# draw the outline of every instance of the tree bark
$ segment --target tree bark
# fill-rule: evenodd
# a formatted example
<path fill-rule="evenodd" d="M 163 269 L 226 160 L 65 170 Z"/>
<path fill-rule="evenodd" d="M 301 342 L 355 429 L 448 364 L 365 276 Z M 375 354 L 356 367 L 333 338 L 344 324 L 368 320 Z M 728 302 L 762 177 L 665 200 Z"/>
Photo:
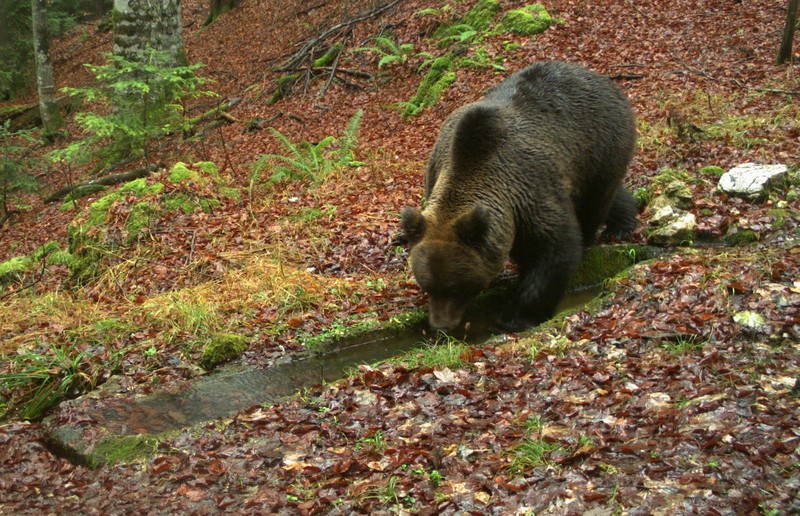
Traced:
<path fill-rule="evenodd" d="M 787 13 L 783 35 L 781 45 L 776 60 L 779 65 L 792 60 L 792 48 L 793 38 L 797 22 L 798 6 L 798 0 L 788 0 L 787 9 Z"/>
<path fill-rule="evenodd" d="M 209 17 L 204 21 L 203 25 L 207 25 L 211 23 L 220 15 L 238 6 L 241 0 L 210 0 L 210 8 Z"/>
<path fill-rule="evenodd" d="M 159 167 L 155 165 L 145 167 L 122 173 L 110 174 L 95 180 L 75 185 L 68 185 L 53 193 L 44 199 L 45 203 L 57 202 L 63 200 L 68 195 L 74 191 L 82 189 L 87 190 L 84 195 L 101 190 L 105 187 L 119 184 L 146 177 Z"/>
<path fill-rule="evenodd" d="M 114 0 L 114 21 L 113 54 L 134 62 L 141 62 L 147 50 L 163 51 L 168 58 L 165 66 L 176 66 L 188 64 L 183 46 L 181 30 L 181 9 L 180 0 Z"/>
<path fill-rule="evenodd" d="M 62 126 L 63 122 L 56 102 L 53 70 L 49 52 L 49 42 L 47 8 L 47 0 L 31 0 L 33 36 L 33 42 L 36 65 L 36 71 L 39 101 L 39 107 L 43 130 L 46 135 L 50 135 L 54 133 Z"/>

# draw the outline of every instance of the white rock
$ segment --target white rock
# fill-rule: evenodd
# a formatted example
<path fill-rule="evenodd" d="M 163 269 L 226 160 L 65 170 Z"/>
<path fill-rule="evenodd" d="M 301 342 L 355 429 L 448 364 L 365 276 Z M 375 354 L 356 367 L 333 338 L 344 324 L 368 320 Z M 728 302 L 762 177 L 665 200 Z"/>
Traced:
<path fill-rule="evenodd" d="M 658 214 L 657 224 L 653 224 L 653 220 L 651 218 L 651 225 L 658 226 L 647 234 L 649 243 L 657 245 L 679 245 L 693 240 L 694 235 L 694 231 L 697 225 L 696 217 L 692 213 L 666 207 L 653 216 L 654 220 Z"/>
<path fill-rule="evenodd" d="M 764 194 L 770 182 L 783 177 L 787 174 L 788 166 L 780 164 L 770 165 L 764 165 L 752 163 L 746 163 L 733 168 L 721 176 L 717 187 L 722 191 L 734 195 L 738 195 L 748 197 L 757 197 Z"/>
<path fill-rule="evenodd" d="M 667 223 L 672 220 L 676 218 L 677 214 L 676 215 L 677 210 L 671 205 L 665 205 L 657 208 L 654 212 L 649 222 L 652 225 L 658 225 Z"/>

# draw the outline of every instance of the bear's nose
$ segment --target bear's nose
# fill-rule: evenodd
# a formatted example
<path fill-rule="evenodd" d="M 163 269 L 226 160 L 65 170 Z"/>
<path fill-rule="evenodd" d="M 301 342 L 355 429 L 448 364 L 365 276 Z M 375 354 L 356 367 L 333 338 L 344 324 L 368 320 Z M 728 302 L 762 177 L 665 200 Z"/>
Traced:
<path fill-rule="evenodd" d="M 429 316 L 429 325 L 432 331 L 436 332 L 440 331 L 446 333 L 451 332 L 457 328 L 460 323 L 460 317 L 456 319 L 438 316 L 432 312 Z"/>

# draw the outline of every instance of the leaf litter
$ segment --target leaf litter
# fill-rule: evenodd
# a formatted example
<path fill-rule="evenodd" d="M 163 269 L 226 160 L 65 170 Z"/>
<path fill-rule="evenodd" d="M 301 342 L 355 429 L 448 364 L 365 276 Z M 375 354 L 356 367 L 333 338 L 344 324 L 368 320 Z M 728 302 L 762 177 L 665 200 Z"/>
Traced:
<path fill-rule="evenodd" d="M 757 203 L 714 195 L 712 181 L 691 183 L 701 232 L 709 238 L 723 237 L 731 224 L 754 231 L 760 240 L 751 247 L 701 247 L 642 264 L 614 283 L 598 310 L 569 314 L 556 334 L 517 339 L 514 346 L 475 348 L 461 366 L 437 367 L 384 363 L 286 401 L 247 409 L 230 420 L 161 438 L 154 457 L 90 470 L 51 453 L 39 423 L 9 422 L 0 427 L 0 511 L 14 513 L 255 512 L 295 514 L 360 513 L 728 514 L 793 512 L 800 508 L 800 412 L 797 383 L 800 376 L 800 248 L 796 243 L 798 215 L 793 207 L 777 225 L 773 200 Z M 152 292 L 187 281 L 179 275 L 189 243 L 210 275 L 231 274 L 231 252 L 252 256 L 253 243 L 295 241 L 287 253 L 299 270 L 312 270 L 333 281 L 386 276 L 386 288 L 354 303 L 292 314 L 282 337 L 268 338 L 246 360 L 259 364 L 296 345 L 294 330 L 314 330 L 345 314 L 379 310 L 384 318 L 423 302 L 405 275 L 404 254 L 387 254 L 400 208 L 420 202 L 422 167 L 443 117 L 499 80 L 493 71 L 465 69 L 437 105 L 408 121 L 382 107 L 411 97 L 419 76 L 401 69 L 377 89 L 367 84 L 353 92 L 335 84 L 314 109 L 311 96 L 293 95 L 271 108 L 249 96 L 239 109 L 238 119 L 278 117 L 281 133 L 310 140 L 338 133 L 357 107 L 366 108 L 361 147 L 386 152 L 379 161 L 331 177 L 313 192 L 290 185 L 275 188 L 271 201 L 247 217 L 240 205 L 170 222 L 160 237 L 167 252 L 158 266 L 130 274 L 121 288 Z M 632 187 L 647 186 L 660 169 L 678 166 L 695 176 L 704 165 L 727 167 L 745 161 L 792 161 L 799 143 L 797 111 L 781 111 L 797 89 L 796 70 L 771 64 L 784 14 L 774 2 L 680 1 L 663 10 L 614 0 L 598 11 L 573 0 L 554 0 L 546 6 L 565 22 L 534 38 L 508 38 L 522 48 L 508 54 L 503 65 L 512 71 L 535 59 L 565 58 L 616 76 L 645 122 L 678 128 L 642 142 L 629 181 Z M 303 40 L 336 17 L 330 6 L 306 12 L 290 24 L 295 4 L 245 3 L 200 33 L 206 5 L 188 1 L 183 7 L 190 60 L 204 62 L 220 93 L 233 97 L 265 79 L 288 51 L 279 44 L 252 47 L 252 33 L 283 42 Z M 218 131 L 220 142 L 195 153 L 221 164 L 241 183 L 246 182 L 245 165 L 258 154 L 279 151 L 278 142 L 231 124 Z M 0 237 L 28 253 L 52 237 L 65 242 L 68 217 L 52 207 L 42 207 L 35 219 L 3 227 Z M 139 394 L 192 373 L 167 362 L 158 374 L 129 355 L 117 390 Z M 402 40 L 424 45 L 415 11 L 438 4 L 407 2 L 388 14 Z M 97 61 L 93 54 L 65 40 L 54 44 L 55 52 L 74 53 L 55 76 L 72 85 L 86 79 L 77 63 Z M 773 122 L 713 137 L 714 125 L 730 114 L 773 115 Z M 312 228 L 281 222 L 284 216 L 325 205 L 337 206 L 333 217 L 316 219 Z M 92 420 L 66 402 L 54 412 L 58 420 L 91 427 Z M 57 339 L 67 327 L 44 321 L 35 330 L 44 341 Z M 274 309 L 265 305 L 250 324 L 265 331 L 275 320 Z M 383 19 L 354 28 L 359 38 L 374 34 Z M 144 328 L 128 339 L 147 343 L 152 329 Z M 692 125 L 708 138 L 685 137 Z M 162 348 L 163 356 L 180 356 L 179 349 Z M 709 106 L 710 113 L 694 112 L 696 105 Z M 505 43 L 489 37 L 487 46 Z"/>

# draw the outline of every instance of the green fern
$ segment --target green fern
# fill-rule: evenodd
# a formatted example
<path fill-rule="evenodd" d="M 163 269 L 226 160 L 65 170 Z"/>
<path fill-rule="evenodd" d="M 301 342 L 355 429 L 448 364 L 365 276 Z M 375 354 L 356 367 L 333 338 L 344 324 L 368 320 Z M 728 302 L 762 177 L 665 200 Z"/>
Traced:
<path fill-rule="evenodd" d="M 439 46 L 447 46 L 454 42 L 464 43 L 473 40 L 480 32 L 470 25 L 462 23 L 462 24 L 455 25 L 448 27 L 444 34 L 440 37 L 438 42 Z"/>
<path fill-rule="evenodd" d="M 343 166 L 358 166 L 360 162 L 354 162 L 354 149 L 357 145 L 358 141 L 358 134 L 363 116 L 363 109 L 359 109 L 349 121 L 344 134 L 339 140 L 338 159 L 338 165 Z"/>
<path fill-rule="evenodd" d="M 393 63 L 404 64 L 413 56 L 413 43 L 402 43 L 395 42 L 392 38 L 385 36 L 378 36 L 373 39 L 375 46 L 354 48 L 352 52 L 370 52 L 375 53 L 381 56 L 377 66 L 380 68 Z"/>
<path fill-rule="evenodd" d="M 354 158 L 354 150 L 357 145 L 359 128 L 363 115 L 363 110 L 358 110 L 348 123 L 344 134 L 339 139 L 329 135 L 317 143 L 305 141 L 294 143 L 278 130 L 272 127 L 268 128 L 272 135 L 276 137 L 286 149 L 286 154 L 262 154 L 252 168 L 249 188 L 251 192 L 262 176 L 263 172 L 268 169 L 272 171 L 267 183 L 272 184 L 283 181 L 306 181 L 318 183 L 337 168 L 361 165 Z"/>

